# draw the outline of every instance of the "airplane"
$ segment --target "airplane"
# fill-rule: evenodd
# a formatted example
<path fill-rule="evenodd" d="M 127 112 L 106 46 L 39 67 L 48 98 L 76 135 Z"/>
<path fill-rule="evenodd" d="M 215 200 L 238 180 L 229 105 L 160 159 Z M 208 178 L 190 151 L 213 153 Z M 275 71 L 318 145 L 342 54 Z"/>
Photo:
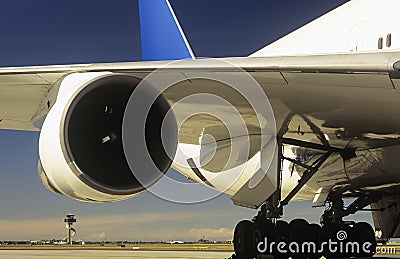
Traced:
<path fill-rule="evenodd" d="M 236 258 L 254 258 L 264 252 L 278 258 L 300 258 L 374 256 L 376 245 L 374 230 L 369 223 L 345 221 L 345 217 L 370 207 L 375 227 L 381 229 L 383 238 L 400 238 L 400 177 L 398 173 L 400 144 L 400 59 L 400 32 L 395 23 L 400 2 L 396 0 L 352 0 L 247 57 L 208 59 L 196 58 L 168 0 L 139 0 L 143 62 L 0 68 L 0 129 L 40 131 L 38 172 L 42 182 L 50 191 L 84 202 L 112 202 L 128 199 L 155 187 L 166 179 L 165 174 L 171 167 L 193 181 L 229 195 L 236 205 L 255 209 L 259 212 L 253 219 L 239 222 L 235 228 L 233 241 Z M 313 200 L 312 207 L 326 207 L 319 224 L 311 224 L 302 219 L 295 219 L 289 223 L 281 220 L 285 206 L 292 201 Z M 293 243 L 303 246 L 313 242 L 319 245 L 344 241 L 351 246 L 370 248 L 362 250 L 323 249 L 310 251 L 282 248 Z M 279 245 L 267 251 L 260 251 L 265 240 Z"/>

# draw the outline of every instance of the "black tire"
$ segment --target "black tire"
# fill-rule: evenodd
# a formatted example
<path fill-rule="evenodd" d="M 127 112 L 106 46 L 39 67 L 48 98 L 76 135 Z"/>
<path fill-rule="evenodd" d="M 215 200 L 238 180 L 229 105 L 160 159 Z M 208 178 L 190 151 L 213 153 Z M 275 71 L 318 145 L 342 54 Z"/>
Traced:
<path fill-rule="evenodd" d="M 289 234 L 289 224 L 285 221 L 277 221 L 276 224 L 276 243 L 284 242 L 284 243 L 288 244 Z M 275 245 L 274 255 L 274 259 L 287 259 L 289 256 L 289 254 L 282 254 L 277 251 L 277 247 Z"/>
<path fill-rule="evenodd" d="M 322 257 L 322 253 L 317 252 L 320 248 L 320 243 L 319 241 L 321 233 L 321 226 L 317 224 L 310 224 L 308 228 L 309 235 L 309 239 L 306 241 L 310 241 L 316 244 L 316 249 L 315 253 L 310 253 L 309 256 L 310 259 L 318 259 Z"/>
<path fill-rule="evenodd" d="M 296 253 L 290 254 L 293 259 L 301 259 L 308 258 L 308 254 L 306 253 L 302 253 L 301 249 L 303 242 L 307 241 L 307 240 L 311 239 L 309 229 L 309 224 L 306 220 L 302 219 L 293 219 L 289 224 L 289 242 L 294 242 L 298 244 L 300 248 L 300 249 L 299 253 Z"/>
<path fill-rule="evenodd" d="M 265 242 L 265 239 L 267 239 L 267 244 L 271 244 L 270 243 L 275 241 L 276 239 L 276 226 L 269 220 L 262 218 L 258 219 L 254 222 L 252 234 L 252 246 L 254 250 L 251 254 L 252 255 L 256 255 L 260 254 L 257 248 L 259 242 Z M 272 250 L 270 252 L 267 246 L 267 251 L 261 254 L 265 254 L 264 255 L 272 254 Z"/>
<path fill-rule="evenodd" d="M 261 242 L 263 242 L 265 236 L 264 232 L 261 228 L 261 226 L 257 224 L 253 224 L 251 231 L 251 244 L 250 255 L 254 257 L 256 257 L 259 253 L 258 248 L 258 244 Z"/>
<path fill-rule="evenodd" d="M 324 226 L 322 229 L 321 234 L 320 243 L 327 242 L 330 240 L 333 242 L 337 242 L 336 252 L 334 252 L 327 250 L 327 246 L 324 246 L 325 250 L 323 253 L 323 256 L 328 259 L 333 258 L 349 258 L 354 256 L 355 254 L 351 253 L 345 249 L 347 242 L 354 242 L 353 236 L 354 238 L 354 230 L 352 225 L 346 225 L 342 224 L 340 225 L 332 225 L 328 227 Z M 339 243 L 343 243 L 343 251 L 340 251 Z M 342 233 L 343 237 L 338 240 L 339 233 Z"/>
<path fill-rule="evenodd" d="M 370 224 L 365 222 L 360 222 L 355 224 L 354 229 L 354 240 L 359 243 L 360 247 L 360 254 L 357 256 L 364 257 L 373 257 L 374 253 L 375 253 L 377 244 L 374 230 Z M 371 244 L 371 246 L 367 249 L 371 251 L 370 252 L 366 252 L 362 249 L 363 245 L 367 243 L 367 242 Z"/>
<path fill-rule="evenodd" d="M 233 241 L 234 245 L 234 250 L 237 257 L 237 258 L 253 258 L 254 256 L 252 257 L 251 252 L 255 250 L 253 249 L 252 248 L 252 242 L 251 240 L 252 238 L 253 222 L 246 220 L 245 220 L 238 223 L 235 228 Z"/>

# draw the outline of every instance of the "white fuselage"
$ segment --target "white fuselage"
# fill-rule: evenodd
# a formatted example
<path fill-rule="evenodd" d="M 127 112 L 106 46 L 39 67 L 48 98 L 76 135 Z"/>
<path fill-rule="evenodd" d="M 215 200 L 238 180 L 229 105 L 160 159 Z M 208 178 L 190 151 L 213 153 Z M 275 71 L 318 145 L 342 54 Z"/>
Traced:
<path fill-rule="evenodd" d="M 369 51 L 379 51 L 379 43 L 381 37 L 382 39 L 382 50 L 391 50 L 400 48 L 400 29 L 397 25 L 397 19 L 400 6 L 400 1 L 394 0 L 352 0 L 336 9 L 317 19 L 260 50 L 251 55 L 251 57 L 281 56 L 311 54 L 339 53 Z M 387 44 L 388 34 L 391 39 L 390 44 Z"/>

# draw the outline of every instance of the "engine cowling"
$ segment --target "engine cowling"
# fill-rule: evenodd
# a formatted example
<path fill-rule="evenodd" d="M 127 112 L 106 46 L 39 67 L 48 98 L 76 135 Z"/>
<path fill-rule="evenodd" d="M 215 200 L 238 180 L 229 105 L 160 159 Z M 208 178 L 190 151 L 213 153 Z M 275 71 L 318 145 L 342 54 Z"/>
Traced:
<path fill-rule="evenodd" d="M 88 202 L 97 202 L 120 201 L 137 195 L 156 183 L 169 168 L 176 150 L 178 141 L 176 121 L 174 116 L 165 116 L 170 109 L 170 105 L 155 87 L 147 85 L 138 89 L 141 79 L 128 75 L 108 73 L 78 73 L 67 76 L 61 83 L 56 102 L 48 114 L 43 124 L 39 142 L 39 175 L 44 185 L 51 191 L 63 194 L 77 200 Z M 128 157 L 124 149 L 123 134 L 139 134 L 144 131 L 146 148 L 138 144 L 138 152 L 148 152 L 151 159 L 157 170 L 141 172 L 142 179 L 138 179 L 131 165 L 136 163 L 143 162 L 143 157 Z M 128 132 L 123 132 L 123 122 L 128 119 L 125 115 L 127 105 L 133 92 L 142 91 L 141 98 L 153 98 L 155 91 L 158 96 L 147 113 L 145 108 L 137 108 L 135 112 L 142 113 L 146 112 L 147 119 L 145 125 L 141 124 L 129 123 L 135 127 Z M 163 138 L 169 139 L 166 143 Z"/>

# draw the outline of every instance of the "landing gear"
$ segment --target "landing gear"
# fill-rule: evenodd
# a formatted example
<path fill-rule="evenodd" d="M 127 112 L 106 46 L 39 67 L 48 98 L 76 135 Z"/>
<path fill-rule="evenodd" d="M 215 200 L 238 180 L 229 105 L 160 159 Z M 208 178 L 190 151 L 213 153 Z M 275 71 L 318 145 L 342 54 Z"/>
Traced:
<path fill-rule="evenodd" d="M 321 257 L 322 253 L 318 252 L 319 241 L 322 229 L 318 224 L 310 224 L 306 221 L 302 219 L 295 219 L 289 223 L 279 220 L 274 223 L 266 218 L 263 222 L 258 218 L 255 222 L 245 221 L 240 222 L 235 229 L 234 242 L 236 256 L 235 259 L 246 259 L 255 258 L 260 255 L 267 255 L 272 256 L 277 259 L 286 259 L 290 257 L 294 259 L 301 259 L 305 258 L 316 259 Z M 245 241 L 241 238 L 245 236 L 249 237 L 249 241 Z"/>
<path fill-rule="evenodd" d="M 317 259 L 323 256 L 326 258 L 340 258 L 361 257 L 365 258 L 372 257 L 376 250 L 376 242 L 373 229 L 370 224 L 363 222 L 356 223 L 343 221 L 339 223 L 326 224 L 322 226 L 318 224 L 311 224 L 303 219 L 294 219 L 290 223 L 280 220 L 274 222 L 267 219 L 256 219 L 254 222 L 250 221 L 241 221 L 235 229 L 234 244 L 236 254 L 235 259 L 245 259 L 256 258 L 259 256 L 267 255 L 276 259 L 288 259 L 289 257 L 293 259 Z"/>
<path fill-rule="evenodd" d="M 323 256 L 327 258 L 372 257 L 376 250 L 376 243 L 374 230 L 368 223 L 362 222 L 358 223 L 343 221 L 343 218 L 358 211 L 380 199 L 380 195 L 359 195 L 357 199 L 345 209 L 343 202 L 343 192 L 331 193 L 328 199 L 330 205 L 321 218 L 321 224 L 311 224 L 302 219 L 295 219 L 288 223 L 279 219 L 283 213 L 283 209 L 302 188 L 317 172 L 327 159 L 334 153 L 339 153 L 345 161 L 355 156 L 354 150 L 343 150 L 324 145 L 313 144 L 291 139 L 278 139 L 279 161 L 277 171 L 278 186 L 276 191 L 262 206 L 257 216 L 251 221 L 242 221 L 238 223 L 235 229 L 233 242 L 236 255 L 233 259 L 246 259 L 255 258 L 261 255 L 269 255 L 276 259 L 285 259 L 289 258 L 296 259 L 317 259 Z M 281 182 L 282 176 L 281 165 L 284 159 L 306 169 L 297 185 L 285 198 L 281 200 Z M 310 165 L 304 163 L 299 160 L 284 157 L 282 149 L 284 144 L 314 149 L 320 151 L 321 155 Z"/>
<path fill-rule="evenodd" d="M 323 253 L 326 258 L 347 258 L 355 256 L 360 257 L 372 257 L 375 253 L 377 244 L 374 230 L 370 224 L 365 222 L 361 222 L 343 221 L 343 217 L 347 216 L 356 212 L 375 201 L 380 196 L 361 196 L 346 208 L 344 208 L 342 198 L 337 195 L 331 195 L 330 199 L 331 205 L 324 213 L 321 219 L 322 230 L 322 234 L 320 238 L 320 242 L 337 242 L 339 246 L 342 242 L 343 246 L 336 249 L 329 249 Z"/>
<path fill-rule="evenodd" d="M 264 249 L 260 243 L 277 240 L 278 236 L 278 229 L 276 225 L 272 223 L 273 222 L 265 218 L 257 217 L 252 221 L 245 220 L 238 223 L 236 227 L 234 232 L 234 236 L 233 240 L 235 253 L 236 255 L 235 259 L 245 259 L 254 258 L 260 254 L 270 254 L 272 253 L 262 252 Z M 286 231 L 282 231 L 282 233 L 289 233 Z"/>

